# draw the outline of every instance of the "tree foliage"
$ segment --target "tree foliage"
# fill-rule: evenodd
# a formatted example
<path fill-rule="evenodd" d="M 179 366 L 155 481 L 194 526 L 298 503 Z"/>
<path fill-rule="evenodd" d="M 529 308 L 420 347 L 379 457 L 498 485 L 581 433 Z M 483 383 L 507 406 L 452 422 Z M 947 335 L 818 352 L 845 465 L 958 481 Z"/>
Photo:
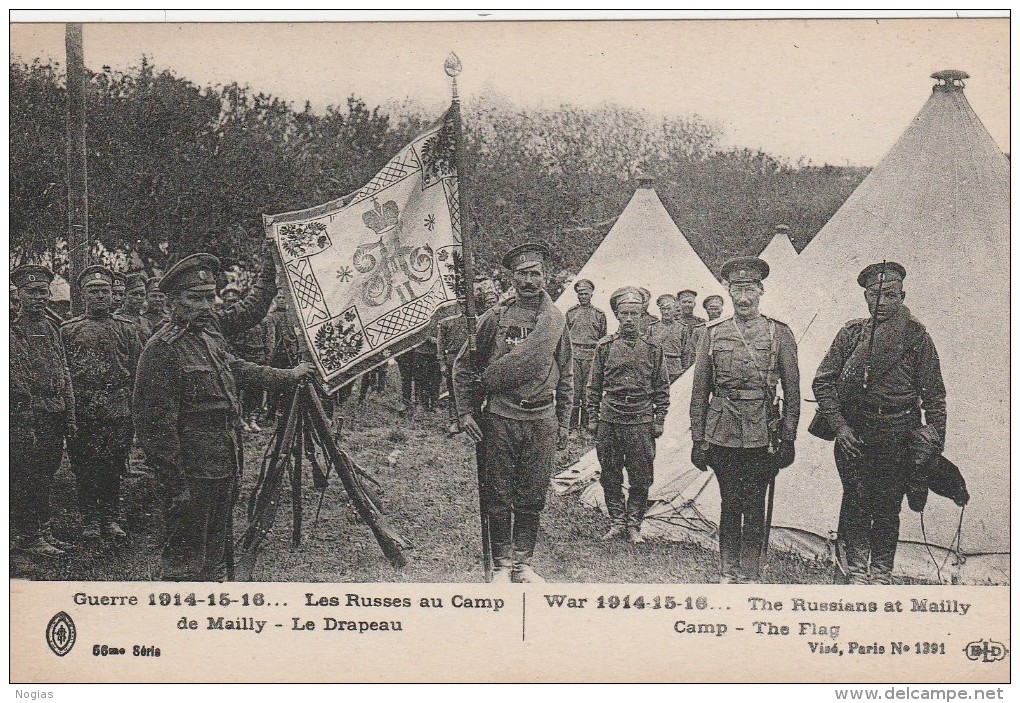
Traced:
<path fill-rule="evenodd" d="M 258 255 L 263 232 L 261 214 L 305 208 L 352 192 L 369 180 L 389 158 L 439 115 L 409 103 L 374 109 L 354 96 L 320 114 L 238 84 L 202 86 L 155 67 L 144 56 L 137 67 L 121 72 L 106 68 L 88 75 L 87 103 L 90 236 L 101 255 L 161 269 L 183 256 L 198 250 L 212 251 L 230 264 L 249 265 Z M 727 256 L 757 253 L 765 246 L 776 223 L 789 225 L 795 244 L 802 249 L 863 178 L 864 170 L 784 163 L 759 150 L 722 148 L 720 129 L 695 116 L 656 118 L 644 111 L 612 105 L 586 109 L 567 105 L 545 109 L 523 109 L 491 91 L 465 105 L 466 142 L 473 175 L 470 184 L 480 269 L 494 270 L 505 248 L 535 237 L 551 245 L 554 270 L 577 270 L 587 260 L 628 202 L 639 174 L 654 175 L 660 198 L 707 264 L 716 269 Z M 11 255 L 13 260 L 46 258 L 61 267 L 66 219 L 64 79 L 60 65 L 10 62 Z"/>

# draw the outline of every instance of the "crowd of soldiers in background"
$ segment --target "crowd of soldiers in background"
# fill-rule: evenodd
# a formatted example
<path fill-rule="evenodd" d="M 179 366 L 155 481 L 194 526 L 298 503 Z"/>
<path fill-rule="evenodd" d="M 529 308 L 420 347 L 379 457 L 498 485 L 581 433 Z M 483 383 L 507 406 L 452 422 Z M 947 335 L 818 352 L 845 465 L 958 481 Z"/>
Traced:
<path fill-rule="evenodd" d="M 123 477 L 151 475 L 145 464 L 131 464 L 129 458 L 133 443 L 131 404 L 135 375 L 142 348 L 168 321 L 165 294 L 159 289 L 160 278 L 114 272 L 100 265 L 87 267 L 77 279 L 85 302 L 85 314 L 68 318 L 71 306 L 51 301 L 52 272 L 42 266 L 26 265 L 12 271 L 10 294 L 11 393 L 10 397 L 11 477 L 11 546 L 42 557 L 61 557 L 80 541 L 121 540 L 128 538 L 120 496 Z M 258 324 L 228 340 L 233 354 L 253 363 L 291 369 L 299 357 L 299 344 L 287 311 L 286 296 L 258 285 L 248 296 L 266 298 L 257 303 L 266 315 Z M 65 440 L 82 522 L 81 533 L 61 539 L 54 532 L 51 499 L 54 478 L 62 462 Z M 243 429 L 258 432 L 264 413 L 272 417 L 282 404 L 281 394 L 251 382 L 242 387 Z M 217 305 L 224 308 L 239 304 L 246 295 L 236 282 L 223 286 Z"/>
<path fill-rule="evenodd" d="M 86 303 L 86 314 L 70 317 L 70 301 L 53 301 L 50 290 L 54 274 L 42 266 L 23 266 L 13 272 L 10 296 L 12 360 L 12 462 L 24 464 L 12 472 L 12 546 L 42 557 L 60 557 L 81 542 L 128 538 L 119 492 L 123 477 L 151 475 L 143 463 L 129 461 L 132 446 L 131 397 L 138 357 L 147 340 L 168 322 L 165 294 L 159 290 L 159 277 L 119 273 L 100 266 L 89 266 L 78 278 Z M 393 359 L 401 377 L 401 415 L 436 411 L 445 397 L 450 435 L 461 432 L 453 390 L 453 363 L 467 336 L 467 319 L 461 306 L 450 306 L 430 329 L 424 342 Z M 640 330 L 664 348 L 671 382 L 692 364 L 705 319 L 695 315 L 696 292 L 689 290 L 657 297 L 658 317 L 647 311 L 651 293 L 641 290 L 646 302 Z M 286 294 L 277 294 L 264 321 L 227 339 L 232 353 L 248 362 L 284 369 L 293 367 L 300 357 L 300 345 L 288 312 Z M 577 378 L 587 378 L 596 342 L 607 334 L 605 313 L 591 305 L 592 283 L 583 279 L 573 284 L 579 302 L 566 313 Z M 82 521 L 81 533 L 60 538 L 54 533 L 50 492 L 63 457 L 65 439 Z M 272 422 L 284 401 L 283 395 L 252 381 L 241 386 L 242 430 L 261 432 L 263 423 Z M 479 275 L 475 281 L 475 312 L 478 316 L 512 293 L 511 285 L 497 276 Z M 388 363 L 361 376 L 358 402 L 386 389 Z M 217 305 L 223 309 L 240 303 L 246 294 L 240 283 L 232 279 L 220 288 Z M 584 428 L 584 384 L 577 384 L 572 429 Z M 720 316 L 722 299 L 712 295 L 702 303 L 710 320 Z M 330 401 L 343 402 L 352 394 L 353 384 L 345 387 Z"/>

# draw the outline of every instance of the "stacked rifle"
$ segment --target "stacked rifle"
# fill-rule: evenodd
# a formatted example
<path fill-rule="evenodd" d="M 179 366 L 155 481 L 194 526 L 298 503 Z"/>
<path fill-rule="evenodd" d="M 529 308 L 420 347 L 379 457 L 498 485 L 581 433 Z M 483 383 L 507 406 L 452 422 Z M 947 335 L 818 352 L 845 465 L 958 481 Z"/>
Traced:
<path fill-rule="evenodd" d="M 277 429 L 264 455 L 257 481 L 249 499 L 247 508 L 248 526 L 240 540 L 239 578 L 249 581 L 254 570 L 258 554 L 271 533 L 284 487 L 285 479 L 289 477 L 293 515 L 292 522 L 292 542 L 294 546 L 300 545 L 303 519 L 303 473 L 305 461 L 310 465 L 313 485 L 320 493 L 316 517 L 317 521 L 331 472 L 338 476 L 356 512 L 373 532 L 384 554 L 395 567 L 403 567 L 408 562 L 402 551 L 410 548 L 410 544 L 392 527 L 384 516 L 379 484 L 369 475 L 339 446 L 338 439 L 330 433 L 331 423 L 316 392 L 309 383 L 302 383 L 296 388 L 277 425 Z M 324 466 L 317 459 L 320 453 L 324 460 Z"/>

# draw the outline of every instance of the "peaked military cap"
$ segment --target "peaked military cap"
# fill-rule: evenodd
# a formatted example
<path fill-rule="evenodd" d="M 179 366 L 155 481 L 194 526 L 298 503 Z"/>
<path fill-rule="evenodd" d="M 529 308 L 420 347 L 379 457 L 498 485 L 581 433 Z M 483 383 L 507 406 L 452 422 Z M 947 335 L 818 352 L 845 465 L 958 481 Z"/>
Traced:
<path fill-rule="evenodd" d="M 113 289 L 118 290 L 126 290 L 126 275 L 122 273 L 115 271 L 111 271 L 112 275 L 112 285 Z"/>
<path fill-rule="evenodd" d="M 18 267 L 13 270 L 10 275 L 11 284 L 19 288 L 35 283 L 44 283 L 48 285 L 54 280 L 54 273 L 44 266 L 31 264 L 27 264 Z"/>
<path fill-rule="evenodd" d="M 594 292 L 595 288 L 593 282 L 587 279 L 580 279 L 574 283 L 573 288 L 576 292 L 581 286 L 587 286 L 590 290 Z"/>
<path fill-rule="evenodd" d="M 755 257 L 739 257 L 727 261 L 723 266 L 721 272 L 722 278 L 730 283 L 745 283 L 760 282 L 768 277 L 770 272 L 769 265 L 762 259 Z"/>
<path fill-rule="evenodd" d="M 651 299 L 651 293 L 649 289 L 642 287 L 637 288 L 637 290 L 642 297 L 642 302 L 647 306 Z"/>
<path fill-rule="evenodd" d="M 625 286 L 614 291 L 610 298 L 610 306 L 613 312 L 615 313 L 619 305 L 627 303 L 635 303 L 641 305 L 645 304 L 644 298 L 640 290 L 632 286 Z"/>
<path fill-rule="evenodd" d="M 666 293 L 668 294 L 663 294 L 659 296 L 656 300 L 656 305 L 661 307 L 664 301 L 676 301 L 676 296 Z"/>
<path fill-rule="evenodd" d="M 679 298 L 685 295 L 689 295 L 697 297 L 697 292 L 693 290 L 689 289 L 685 289 L 677 292 L 676 297 Z"/>
<path fill-rule="evenodd" d="M 147 289 L 152 290 L 158 290 L 161 282 L 161 278 L 157 276 L 154 276 L 147 279 L 146 283 Z"/>
<path fill-rule="evenodd" d="M 96 264 L 87 267 L 78 275 L 78 285 L 83 288 L 93 285 L 108 285 L 112 287 L 113 283 L 113 272 L 104 266 Z"/>
<path fill-rule="evenodd" d="M 702 307 L 706 307 L 710 301 L 717 300 L 721 305 L 724 301 L 721 295 L 714 294 L 708 296 L 703 300 Z"/>
<path fill-rule="evenodd" d="M 883 265 L 885 269 L 885 281 L 897 280 L 901 281 L 905 280 L 906 274 L 906 270 L 901 264 L 892 261 L 888 261 L 884 263 L 874 263 L 869 265 L 862 270 L 857 278 L 858 285 L 865 289 L 870 283 L 877 282 L 882 274 Z"/>
<path fill-rule="evenodd" d="M 168 294 L 188 289 L 207 290 L 216 290 L 215 274 L 220 271 L 220 263 L 218 258 L 211 254 L 205 253 L 198 253 L 184 258 L 172 267 L 162 278 L 159 285 L 160 291 Z"/>
<path fill-rule="evenodd" d="M 526 243 L 512 249 L 504 255 L 502 262 L 503 266 L 512 271 L 526 269 L 543 264 L 549 254 L 548 248 L 543 245 L 535 243 Z"/>
<path fill-rule="evenodd" d="M 147 287 L 147 282 L 145 277 L 143 274 L 135 273 L 126 276 L 125 284 L 126 290 L 132 290 L 139 287 Z"/>

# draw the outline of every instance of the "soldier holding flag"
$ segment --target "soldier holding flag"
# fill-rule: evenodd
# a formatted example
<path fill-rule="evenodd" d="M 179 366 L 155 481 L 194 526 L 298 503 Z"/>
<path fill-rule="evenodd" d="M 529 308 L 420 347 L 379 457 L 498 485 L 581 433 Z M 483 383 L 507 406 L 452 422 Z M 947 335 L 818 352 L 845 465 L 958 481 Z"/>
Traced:
<path fill-rule="evenodd" d="M 502 262 L 512 273 L 516 295 L 487 311 L 479 320 L 476 351 L 472 353 L 466 343 L 454 363 L 455 391 L 461 426 L 473 441 L 483 444 L 483 503 L 487 512 L 493 564 L 493 582 L 544 582 L 531 566 L 549 481 L 556 464 L 557 443 L 565 445 L 570 418 L 573 393 L 573 364 L 570 339 L 564 315 L 557 310 L 545 288 L 546 246 L 528 243 L 509 251 Z"/>

